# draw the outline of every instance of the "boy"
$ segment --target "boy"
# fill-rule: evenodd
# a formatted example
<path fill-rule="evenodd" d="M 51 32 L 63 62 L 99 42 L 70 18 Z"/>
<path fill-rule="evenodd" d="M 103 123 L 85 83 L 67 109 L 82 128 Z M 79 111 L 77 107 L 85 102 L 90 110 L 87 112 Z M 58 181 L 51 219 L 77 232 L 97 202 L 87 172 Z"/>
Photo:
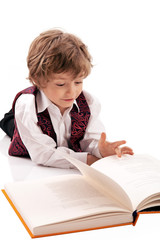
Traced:
<path fill-rule="evenodd" d="M 128 147 L 119 148 L 126 141 L 120 141 L 111 143 L 106 140 L 106 136 L 103 125 L 98 118 L 100 106 L 98 102 L 86 91 L 82 91 L 83 79 L 89 75 L 92 66 L 91 61 L 91 57 L 86 46 L 80 39 L 73 35 L 57 30 L 50 30 L 40 34 L 32 43 L 29 50 L 27 61 L 29 72 L 29 79 L 33 86 L 26 89 L 18 93 L 15 98 L 13 104 L 12 111 L 7 114 L 9 121 L 13 123 L 12 114 L 14 114 L 14 126 L 11 127 L 15 132 L 10 134 L 12 140 L 9 149 L 9 154 L 13 156 L 19 156 L 30 157 L 35 163 L 53 167 L 66 168 L 72 168 L 73 166 L 59 155 L 57 149 L 70 155 L 90 165 L 102 157 L 117 154 L 120 158 L 122 154 L 133 154 L 133 150 Z M 4 118 L 1 122 L 1 126 L 3 130 L 6 123 Z"/>

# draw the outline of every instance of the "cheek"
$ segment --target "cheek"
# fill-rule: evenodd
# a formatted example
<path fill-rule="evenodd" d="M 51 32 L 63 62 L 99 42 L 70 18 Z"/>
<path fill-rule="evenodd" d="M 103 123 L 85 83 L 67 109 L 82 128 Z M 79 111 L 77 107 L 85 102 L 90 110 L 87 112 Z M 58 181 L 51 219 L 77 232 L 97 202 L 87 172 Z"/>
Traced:
<path fill-rule="evenodd" d="M 83 85 L 80 85 L 77 90 L 78 91 L 76 91 L 78 95 L 82 92 L 83 88 Z"/>
<path fill-rule="evenodd" d="M 49 95 L 51 100 L 55 101 L 53 100 L 58 99 L 62 96 L 60 95 L 62 95 L 58 89 L 56 90 L 55 88 L 54 91 L 50 91 Z"/>
<path fill-rule="evenodd" d="M 53 88 L 47 87 L 49 88 L 44 88 L 43 91 L 49 100 L 53 102 L 58 96 L 58 91 L 57 91 Z"/>

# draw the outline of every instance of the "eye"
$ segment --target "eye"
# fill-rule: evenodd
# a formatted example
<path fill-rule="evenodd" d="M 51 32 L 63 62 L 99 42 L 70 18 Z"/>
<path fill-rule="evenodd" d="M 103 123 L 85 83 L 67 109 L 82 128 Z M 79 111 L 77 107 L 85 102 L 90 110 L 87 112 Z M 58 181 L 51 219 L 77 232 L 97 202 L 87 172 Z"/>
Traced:
<path fill-rule="evenodd" d="M 55 84 L 60 87 L 65 85 L 63 84 Z"/>
<path fill-rule="evenodd" d="M 82 84 L 82 81 L 76 81 L 75 84 L 78 85 Z"/>

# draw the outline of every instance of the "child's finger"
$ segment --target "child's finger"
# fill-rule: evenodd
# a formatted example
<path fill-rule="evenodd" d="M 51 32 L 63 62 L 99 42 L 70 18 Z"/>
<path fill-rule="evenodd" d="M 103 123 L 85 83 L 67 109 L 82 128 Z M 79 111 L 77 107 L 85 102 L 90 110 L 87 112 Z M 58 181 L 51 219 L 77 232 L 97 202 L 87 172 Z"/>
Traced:
<path fill-rule="evenodd" d="M 121 149 L 117 147 L 116 149 L 115 147 L 115 152 L 118 157 L 121 157 L 122 155 Z"/>
<path fill-rule="evenodd" d="M 125 151 L 121 154 L 125 154 L 134 155 L 134 153 L 130 151 Z"/>
<path fill-rule="evenodd" d="M 120 140 L 122 141 L 117 141 L 113 143 L 112 143 L 114 148 L 117 148 L 121 145 L 125 144 L 127 142 L 124 140 Z"/>
<path fill-rule="evenodd" d="M 127 147 L 125 147 L 121 149 L 122 154 L 128 154 L 133 155 L 134 154 L 132 149 Z"/>
<path fill-rule="evenodd" d="M 101 144 L 105 142 L 106 140 L 106 133 L 104 132 L 102 132 L 101 135 L 99 142 Z"/>

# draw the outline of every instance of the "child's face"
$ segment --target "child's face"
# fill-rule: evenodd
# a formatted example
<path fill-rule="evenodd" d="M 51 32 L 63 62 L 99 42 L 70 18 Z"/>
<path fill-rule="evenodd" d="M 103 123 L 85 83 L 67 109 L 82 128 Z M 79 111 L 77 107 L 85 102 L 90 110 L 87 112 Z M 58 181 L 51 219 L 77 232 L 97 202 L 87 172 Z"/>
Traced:
<path fill-rule="evenodd" d="M 62 115 L 66 109 L 72 106 L 73 103 L 75 99 L 79 96 L 82 91 L 83 83 L 83 77 L 79 77 L 73 78 L 73 76 L 69 73 L 62 73 L 58 74 L 52 74 L 49 82 L 47 82 L 46 86 L 43 88 L 42 89 L 43 91 L 50 101 L 51 101 L 60 109 L 61 113 Z"/>

